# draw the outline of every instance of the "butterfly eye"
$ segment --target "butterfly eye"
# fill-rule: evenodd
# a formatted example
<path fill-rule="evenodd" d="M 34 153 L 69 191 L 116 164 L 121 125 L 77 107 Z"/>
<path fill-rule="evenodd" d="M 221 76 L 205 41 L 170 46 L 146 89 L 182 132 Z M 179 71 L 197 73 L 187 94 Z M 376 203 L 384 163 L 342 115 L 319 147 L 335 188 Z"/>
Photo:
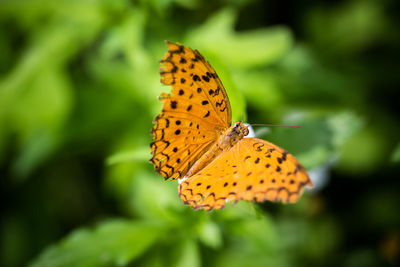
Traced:
<path fill-rule="evenodd" d="M 244 133 L 245 137 L 246 136 L 249 134 L 249 130 L 248 127 L 246 127 Z"/>

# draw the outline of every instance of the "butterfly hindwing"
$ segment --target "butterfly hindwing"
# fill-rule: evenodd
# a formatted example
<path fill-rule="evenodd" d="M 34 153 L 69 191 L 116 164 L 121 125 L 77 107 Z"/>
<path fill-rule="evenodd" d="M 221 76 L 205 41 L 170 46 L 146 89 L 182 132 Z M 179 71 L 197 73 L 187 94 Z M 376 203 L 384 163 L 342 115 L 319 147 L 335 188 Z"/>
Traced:
<path fill-rule="evenodd" d="M 254 200 L 261 202 L 265 200 L 287 202 L 296 202 L 301 194 L 305 185 L 312 185 L 307 173 L 300 163 L 290 154 L 281 148 L 267 141 L 255 138 L 243 138 L 229 150 L 223 153 L 204 169 L 182 182 L 179 187 L 179 195 L 184 202 L 196 209 L 205 209 L 207 210 L 223 208 L 228 201 L 248 200 L 250 201 Z"/>

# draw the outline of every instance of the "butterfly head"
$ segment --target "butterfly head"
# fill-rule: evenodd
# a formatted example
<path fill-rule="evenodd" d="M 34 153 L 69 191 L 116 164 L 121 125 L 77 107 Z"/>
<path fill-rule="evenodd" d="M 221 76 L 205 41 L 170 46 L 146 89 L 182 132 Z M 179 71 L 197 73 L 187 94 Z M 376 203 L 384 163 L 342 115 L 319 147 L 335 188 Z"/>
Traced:
<path fill-rule="evenodd" d="M 237 122 L 229 128 L 223 133 L 221 135 L 219 139 L 219 144 L 221 149 L 229 148 L 236 144 L 239 141 L 245 136 L 249 134 L 249 131 L 247 127 L 241 122 Z"/>
<path fill-rule="evenodd" d="M 248 135 L 249 134 L 249 130 L 247 126 L 246 126 L 241 122 L 236 122 L 233 126 L 233 132 L 237 133 L 240 138 L 244 138 L 243 137 Z"/>

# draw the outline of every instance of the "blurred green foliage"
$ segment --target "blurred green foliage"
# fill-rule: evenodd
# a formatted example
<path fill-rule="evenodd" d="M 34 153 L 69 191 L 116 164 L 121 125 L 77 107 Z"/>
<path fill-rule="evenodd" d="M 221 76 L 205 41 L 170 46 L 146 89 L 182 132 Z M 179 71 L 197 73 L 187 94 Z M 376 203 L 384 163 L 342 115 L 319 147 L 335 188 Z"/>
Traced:
<path fill-rule="evenodd" d="M 399 89 L 400 38 L 397 2 L 388 0 L 302 1 L 221 0 L 217 1 L 185 0 L 142 1 L 116 0 L 1 0 L 0 5 L 0 150 L 1 215 L 0 227 L 0 266 L 113 266 L 117 265 L 170 266 L 359 266 L 397 265 L 400 253 L 399 172 L 399 113 L 395 99 Z M 161 110 L 158 94 L 171 90 L 159 83 L 158 62 L 167 50 L 162 40 L 178 42 L 199 50 L 217 71 L 230 97 L 234 121 L 245 117 L 249 123 L 284 123 L 301 125 L 301 129 L 258 129 L 257 134 L 289 150 L 309 169 L 316 188 L 306 192 L 297 205 L 238 203 L 218 212 L 194 211 L 183 205 L 177 195 L 177 183 L 163 181 L 149 164 L 152 120 Z"/>

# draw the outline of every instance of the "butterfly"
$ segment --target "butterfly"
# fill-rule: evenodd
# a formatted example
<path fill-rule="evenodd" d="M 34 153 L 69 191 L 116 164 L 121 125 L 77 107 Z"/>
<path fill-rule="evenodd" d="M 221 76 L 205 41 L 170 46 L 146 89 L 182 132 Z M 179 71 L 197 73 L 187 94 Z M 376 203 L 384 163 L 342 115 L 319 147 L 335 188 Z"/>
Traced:
<path fill-rule="evenodd" d="M 305 169 L 293 156 L 283 149 L 267 141 L 256 138 L 244 138 L 249 132 L 248 127 L 241 122 L 237 122 L 232 125 L 232 114 L 228 96 L 218 76 L 212 67 L 198 51 L 177 43 L 166 41 L 168 51 L 160 62 L 161 83 L 172 86 L 171 94 L 161 93 L 160 100 L 164 103 L 161 113 L 154 118 L 152 131 L 153 141 L 150 146 L 153 157 L 150 161 L 154 164 L 155 170 L 165 178 L 179 181 L 178 193 L 183 202 L 195 209 L 211 210 L 224 208 L 227 202 L 243 200 L 262 202 L 266 200 L 296 203 L 305 187 L 313 185 Z"/>

